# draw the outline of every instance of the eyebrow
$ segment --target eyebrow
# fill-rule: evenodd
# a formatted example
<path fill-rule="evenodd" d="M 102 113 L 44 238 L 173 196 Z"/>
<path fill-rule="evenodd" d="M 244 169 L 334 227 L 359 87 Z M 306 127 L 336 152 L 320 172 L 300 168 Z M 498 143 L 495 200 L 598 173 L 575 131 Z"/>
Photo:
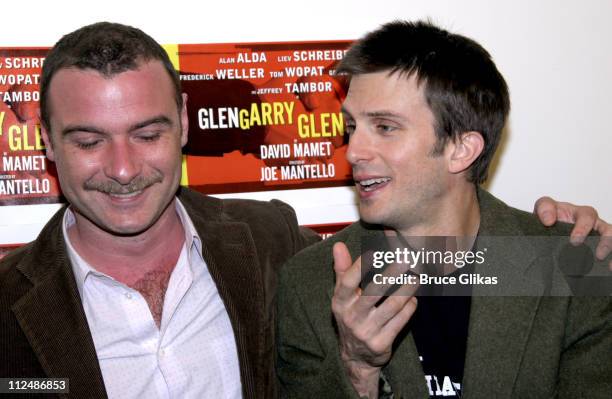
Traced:
<path fill-rule="evenodd" d="M 172 126 L 173 122 L 168 117 L 163 115 L 158 115 L 160 116 L 157 116 L 135 124 L 130 127 L 129 131 L 132 131 L 137 130 L 150 125 L 156 124 L 160 124 L 168 126 Z"/>
<path fill-rule="evenodd" d="M 160 124 L 168 126 L 172 126 L 173 122 L 168 117 L 163 115 L 159 115 L 140 122 L 138 122 L 130 126 L 128 130 L 130 132 L 155 124 Z M 101 134 L 107 134 L 108 132 L 95 126 L 89 125 L 70 125 L 65 128 L 61 132 L 64 137 L 73 133 L 78 132 L 87 132 Z"/>
<path fill-rule="evenodd" d="M 382 110 L 383 111 L 372 111 L 363 113 L 363 116 L 364 115 L 371 118 L 381 118 L 390 117 L 403 120 L 407 119 L 403 116 L 394 112 Z M 352 117 L 352 113 L 347 110 L 343 105 L 341 108 L 341 112 L 351 117 Z"/>

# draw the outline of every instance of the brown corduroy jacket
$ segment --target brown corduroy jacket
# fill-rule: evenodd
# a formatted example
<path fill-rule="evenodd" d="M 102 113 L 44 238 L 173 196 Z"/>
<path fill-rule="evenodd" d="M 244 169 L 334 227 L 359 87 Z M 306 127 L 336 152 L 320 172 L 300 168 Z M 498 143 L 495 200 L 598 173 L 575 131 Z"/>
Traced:
<path fill-rule="evenodd" d="M 229 315 L 235 335 L 238 352 L 244 398 L 268 398 L 276 396 L 276 378 L 274 372 L 274 339 L 275 295 L 278 269 L 290 256 L 317 238 L 300 230 L 293 209 L 279 201 L 264 202 L 244 200 L 221 200 L 201 195 L 181 187 L 179 196 L 203 242 L 203 255 Z M 65 206 L 46 225 L 36 240 L 6 256 L 0 263 L 0 377 L 69 378 L 70 398 L 107 398 L 94 346 L 67 253 L 61 225 Z"/>

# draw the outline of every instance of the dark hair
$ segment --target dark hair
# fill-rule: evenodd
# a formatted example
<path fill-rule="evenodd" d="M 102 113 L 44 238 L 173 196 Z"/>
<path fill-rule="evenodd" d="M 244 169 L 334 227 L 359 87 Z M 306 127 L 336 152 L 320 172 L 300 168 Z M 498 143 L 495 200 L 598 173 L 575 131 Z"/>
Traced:
<path fill-rule="evenodd" d="M 182 97 L 179 77 L 165 50 L 151 37 L 139 29 L 121 24 L 105 22 L 99 22 L 81 28 L 64 36 L 55 44 L 47 55 L 43 65 L 40 84 L 40 98 L 41 122 L 45 127 L 50 128 L 49 121 L 48 92 L 52 78 L 60 69 L 67 68 L 92 69 L 107 77 L 111 77 L 122 72 L 138 69 L 140 64 L 152 60 L 160 60 L 171 79 L 175 89 L 175 100 L 179 110 L 182 106 Z"/>
<path fill-rule="evenodd" d="M 488 167 L 499 141 L 510 107 L 508 88 L 504 79 L 493 62 L 490 55 L 481 45 L 466 37 L 448 32 L 428 22 L 395 21 L 384 25 L 356 42 L 348 51 L 338 67 L 336 72 L 352 75 L 380 72 L 399 73 L 409 76 L 414 74 L 419 84 L 424 83 L 425 98 L 436 120 L 434 128 L 437 136 L 437 143 L 433 153 L 440 154 L 449 139 L 456 139 L 462 132 L 475 131 L 481 133 L 485 143 L 483 151 L 471 166 L 468 179 L 477 184 L 486 180 Z"/>

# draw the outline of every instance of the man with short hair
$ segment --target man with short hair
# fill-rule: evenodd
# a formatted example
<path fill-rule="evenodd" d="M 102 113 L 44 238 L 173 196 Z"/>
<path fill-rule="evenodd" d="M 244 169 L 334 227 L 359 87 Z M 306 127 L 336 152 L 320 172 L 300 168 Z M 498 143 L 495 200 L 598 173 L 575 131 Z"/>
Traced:
<path fill-rule="evenodd" d="M 186 95 L 182 95 L 178 78 L 164 50 L 154 40 L 136 28 L 100 22 L 68 34 L 55 45 L 46 58 L 41 79 L 41 120 L 48 158 L 55 162 L 63 193 L 69 203 L 50 220 L 35 241 L 6 256 L 0 264 L 0 377 L 69 378 L 70 395 L 80 398 L 120 397 L 137 398 L 269 398 L 275 396 L 274 353 L 275 293 L 278 267 L 313 238 L 301 232 L 292 209 L 284 203 L 214 199 L 179 187 L 181 168 L 181 148 L 187 141 Z M 587 210 L 586 220 L 597 219 Z"/>
<path fill-rule="evenodd" d="M 546 274 L 553 259 L 532 240 L 509 238 L 495 248 L 511 255 L 507 258 L 486 259 L 484 267 L 474 269 L 493 281 L 500 279 L 499 290 L 469 282 L 455 292 L 451 277 L 465 282 L 453 260 L 442 260 L 433 274 L 458 296 L 427 296 L 430 282 L 421 283 L 428 262 L 414 262 L 415 269 L 402 275 L 397 271 L 399 254 L 379 276 L 405 278 L 398 283 L 367 284 L 375 268 L 365 260 L 369 254 L 361 247 L 375 240 L 392 245 L 399 240 L 414 252 L 429 250 L 413 243 L 441 242 L 434 237 L 444 237 L 442 248 L 453 238 L 451 256 L 459 250 L 478 252 L 484 240 L 501 236 L 548 236 L 569 234 L 567 227 L 544 228 L 533 215 L 509 207 L 478 186 L 484 181 L 511 105 L 506 84 L 486 50 L 472 40 L 443 30 L 429 23 L 391 22 L 361 39 L 349 50 L 337 69 L 351 79 L 343 108 L 349 142 L 346 157 L 351 164 L 359 201 L 360 221 L 293 257 L 281 271 L 278 302 L 277 369 L 281 384 L 281 396 L 323 398 L 392 396 L 399 398 L 456 396 L 473 397 L 607 397 L 612 390 L 612 305 L 609 297 L 571 297 L 557 273 Z M 560 297 L 543 296 L 538 289 L 548 285 Z"/>
<path fill-rule="evenodd" d="M 181 93 L 179 78 L 163 48 L 140 30 L 118 24 L 100 23 L 84 27 L 63 37 L 48 54 L 43 68 L 41 86 L 41 123 L 48 158 L 56 164 L 62 191 L 69 203 L 52 218 L 35 241 L 9 254 L 1 263 L 0 322 L 0 377 L 68 377 L 70 392 L 73 397 L 180 398 L 261 398 L 275 396 L 274 353 L 274 303 L 277 267 L 314 238 L 302 235 L 292 208 L 278 201 L 217 200 L 180 187 L 182 150 L 187 141 L 186 96 Z"/>

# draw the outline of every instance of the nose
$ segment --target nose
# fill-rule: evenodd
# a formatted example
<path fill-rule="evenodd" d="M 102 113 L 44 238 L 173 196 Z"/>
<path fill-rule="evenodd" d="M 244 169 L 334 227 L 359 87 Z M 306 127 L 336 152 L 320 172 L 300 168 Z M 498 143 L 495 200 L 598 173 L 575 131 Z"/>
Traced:
<path fill-rule="evenodd" d="M 126 140 L 119 139 L 119 140 L 114 141 L 107 156 L 105 168 L 105 175 L 121 184 L 128 184 L 137 176 L 141 173 L 140 163 L 137 154 L 131 147 L 130 143 Z"/>
<path fill-rule="evenodd" d="M 349 141 L 346 156 L 349 163 L 354 166 L 372 159 L 373 143 L 365 129 L 361 129 L 357 126 L 353 132 L 349 137 Z"/>

